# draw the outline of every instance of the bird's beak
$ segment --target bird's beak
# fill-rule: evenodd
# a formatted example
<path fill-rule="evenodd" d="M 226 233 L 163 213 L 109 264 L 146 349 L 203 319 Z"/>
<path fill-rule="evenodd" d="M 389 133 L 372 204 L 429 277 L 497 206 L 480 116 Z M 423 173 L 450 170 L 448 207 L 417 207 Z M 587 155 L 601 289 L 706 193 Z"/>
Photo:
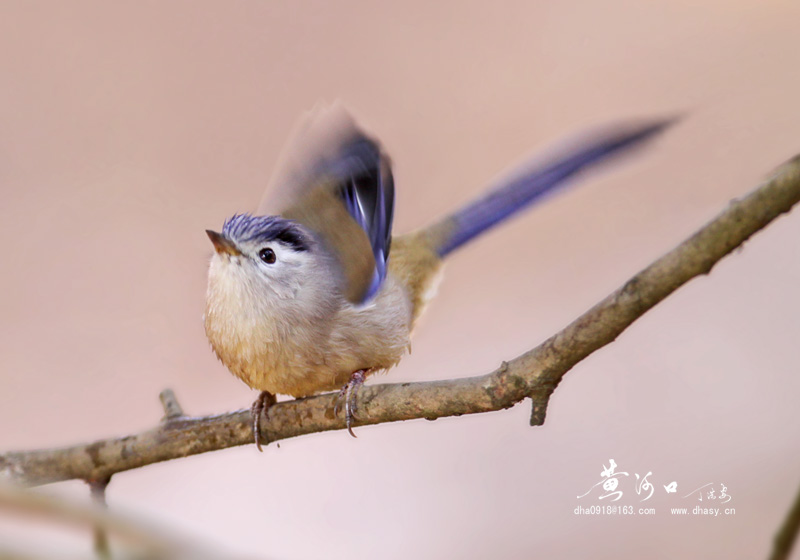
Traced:
<path fill-rule="evenodd" d="M 207 234 L 214 246 L 217 253 L 221 254 L 225 253 L 231 256 L 238 256 L 242 254 L 232 242 L 221 234 L 211 230 L 206 230 Z"/>

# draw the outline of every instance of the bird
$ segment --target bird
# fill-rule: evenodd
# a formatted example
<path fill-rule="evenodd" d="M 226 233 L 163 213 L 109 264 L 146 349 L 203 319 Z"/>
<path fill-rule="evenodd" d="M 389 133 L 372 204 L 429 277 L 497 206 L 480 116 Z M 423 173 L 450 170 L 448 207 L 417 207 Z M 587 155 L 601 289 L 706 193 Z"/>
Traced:
<path fill-rule="evenodd" d="M 392 237 L 395 191 L 391 160 L 378 140 L 364 131 L 340 103 L 315 108 L 305 117 L 287 145 L 264 199 L 255 213 L 240 213 L 226 219 L 220 231 L 205 230 L 215 249 L 209 264 L 204 324 L 207 337 L 216 356 L 240 381 L 261 392 L 251 407 L 253 438 L 261 451 L 260 416 L 267 416 L 278 394 L 299 398 L 339 389 L 338 403 L 344 401 L 345 425 L 352 436 L 359 389 L 369 375 L 394 367 L 408 350 L 414 325 L 436 292 L 445 258 L 478 236 L 587 171 L 652 139 L 674 122 L 674 118 L 627 122 L 588 133 L 533 165 L 524 166 L 477 199 L 428 226 L 400 236 Z"/>

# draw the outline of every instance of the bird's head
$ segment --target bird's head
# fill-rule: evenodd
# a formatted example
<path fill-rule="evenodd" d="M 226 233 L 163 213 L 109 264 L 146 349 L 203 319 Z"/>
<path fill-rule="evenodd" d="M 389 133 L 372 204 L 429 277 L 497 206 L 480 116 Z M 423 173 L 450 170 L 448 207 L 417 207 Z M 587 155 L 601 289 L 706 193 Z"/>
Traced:
<path fill-rule="evenodd" d="M 210 230 L 206 231 L 216 250 L 211 262 L 212 273 L 226 284 L 239 284 L 237 291 L 259 298 L 276 296 L 282 299 L 300 297 L 302 288 L 321 275 L 329 276 L 324 267 L 324 256 L 320 254 L 319 247 L 310 231 L 296 222 L 276 216 L 254 216 L 247 214 L 237 214 L 225 222 L 221 233 Z"/>

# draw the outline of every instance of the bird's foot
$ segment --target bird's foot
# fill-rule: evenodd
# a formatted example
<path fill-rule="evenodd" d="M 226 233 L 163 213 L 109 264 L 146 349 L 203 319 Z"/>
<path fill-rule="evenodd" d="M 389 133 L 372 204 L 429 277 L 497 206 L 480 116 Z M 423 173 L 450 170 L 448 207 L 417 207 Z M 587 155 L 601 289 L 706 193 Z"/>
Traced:
<path fill-rule="evenodd" d="M 269 408 L 277 402 L 275 395 L 266 391 L 262 391 L 251 407 L 252 429 L 254 439 L 258 451 L 262 451 L 261 442 L 260 419 L 262 412 L 266 418 L 269 419 Z"/>
<path fill-rule="evenodd" d="M 358 390 L 364 383 L 367 371 L 366 369 L 354 371 L 348 381 L 341 389 L 337 397 L 334 413 L 338 415 L 339 405 L 342 400 L 344 401 L 345 417 L 347 429 L 352 437 L 357 437 L 352 430 L 352 423 L 355 418 L 355 413 L 357 409 L 357 394 Z"/>

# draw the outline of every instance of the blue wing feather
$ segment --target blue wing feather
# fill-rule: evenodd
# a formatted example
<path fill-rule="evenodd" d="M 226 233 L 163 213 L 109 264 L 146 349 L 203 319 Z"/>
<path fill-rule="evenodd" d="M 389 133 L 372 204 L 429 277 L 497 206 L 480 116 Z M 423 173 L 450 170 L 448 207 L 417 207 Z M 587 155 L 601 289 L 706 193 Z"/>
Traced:
<path fill-rule="evenodd" d="M 363 301 L 367 301 L 376 294 L 386 276 L 390 249 L 394 202 L 394 186 L 389 159 L 380 149 L 376 142 L 364 136 L 359 136 L 343 146 L 337 157 L 323 164 L 325 168 L 318 171 L 321 175 L 332 177 L 337 184 L 338 193 L 349 213 L 367 235 L 371 246 L 375 263 L 374 274 Z"/>

